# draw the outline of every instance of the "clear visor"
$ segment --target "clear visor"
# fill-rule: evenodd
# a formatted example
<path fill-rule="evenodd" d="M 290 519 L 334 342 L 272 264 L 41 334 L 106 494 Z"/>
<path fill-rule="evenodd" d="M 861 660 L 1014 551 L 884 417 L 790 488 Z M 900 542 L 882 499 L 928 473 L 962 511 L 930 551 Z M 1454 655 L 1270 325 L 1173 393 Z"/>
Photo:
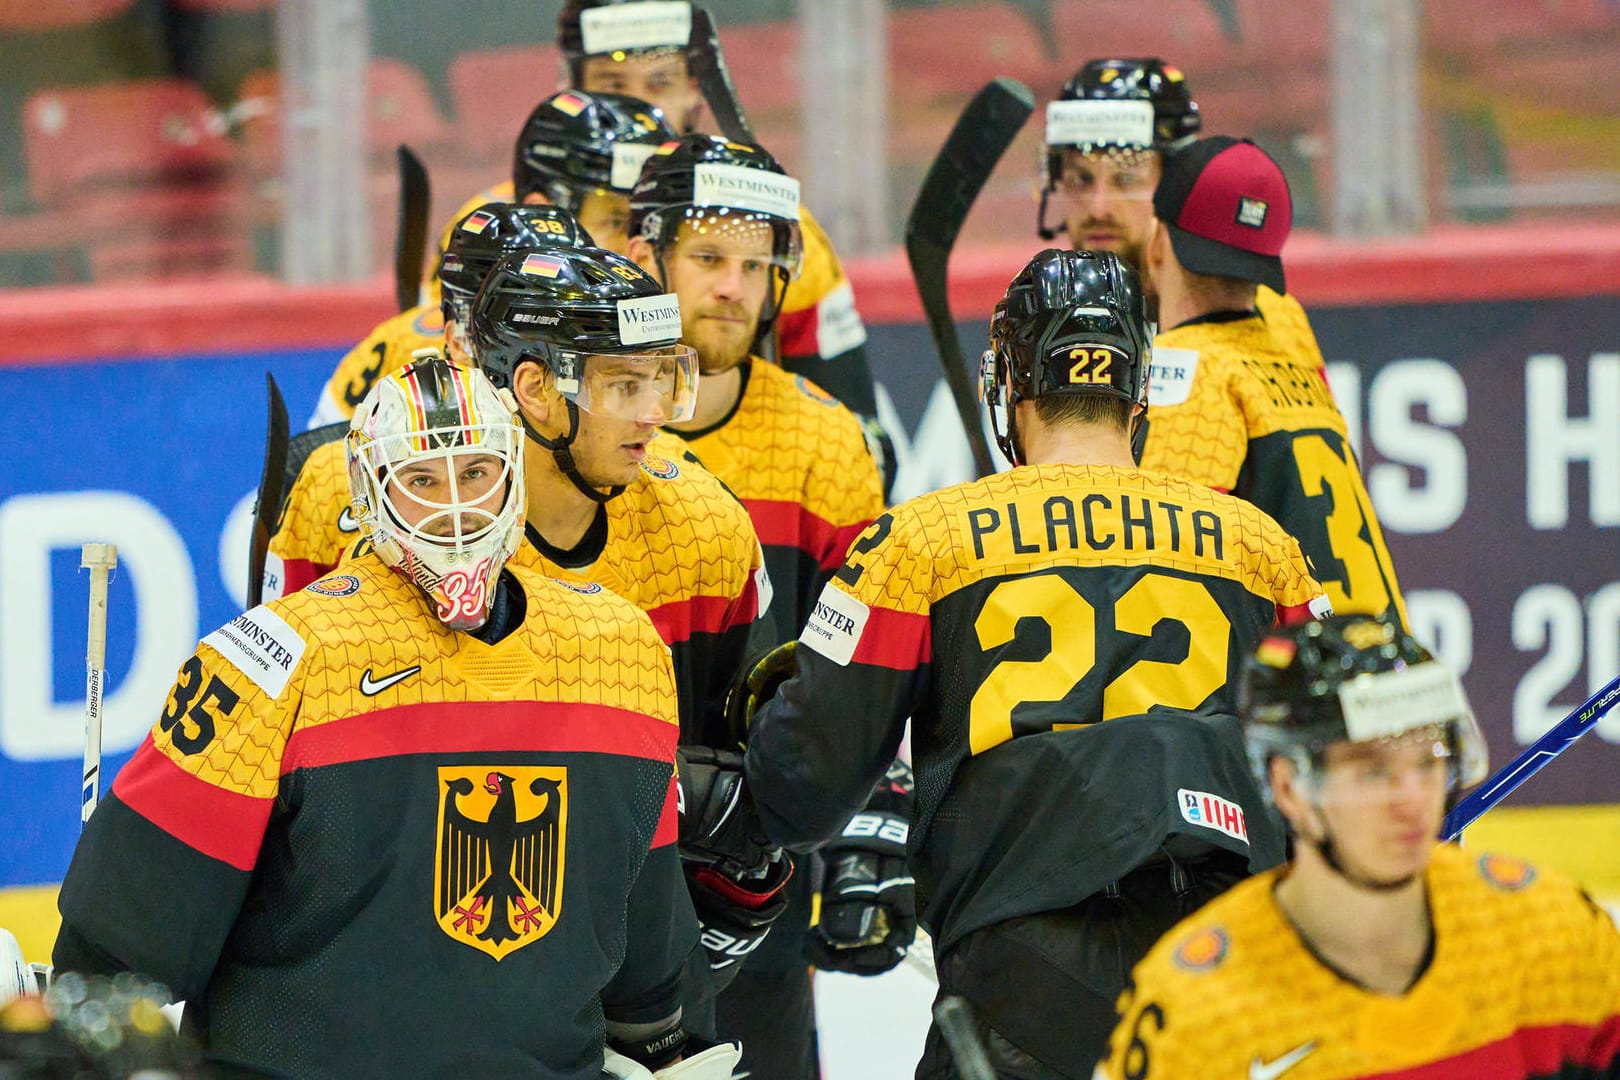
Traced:
<path fill-rule="evenodd" d="M 1094 146 L 1084 149 L 1075 147 L 1055 148 L 1047 155 L 1044 182 L 1046 190 L 1054 192 L 1061 199 L 1090 197 L 1100 192 L 1114 200 L 1151 202 L 1158 179 L 1153 170 L 1156 152 L 1152 147 L 1130 146 Z"/>
<path fill-rule="evenodd" d="M 700 257 L 718 268 L 720 264 L 735 266 L 744 274 L 765 274 L 773 267 L 785 271 L 791 281 L 798 277 L 803 265 L 802 233 L 799 223 L 771 214 L 726 207 L 695 207 L 688 207 L 679 219 L 681 252 L 689 257 Z"/>
<path fill-rule="evenodd" d="M 579 408 L 598 416 L 650 424 L 678 423 L 692 418 L 697 398 L 698 363 L 695 349 L 682 343 L 623 354 L 562 354 L 556 383 L 558 391 Z"/>
<path fill-rule="evenodd" d="M 1391 737 L 1365 742 L 1343 742 L 1332 744 L 1321 752 L 1318 765 L 1307 782 L 1318 804 L 1348 806 L 1377 804 L 1412 795 L 1431 796 L 1438 807 L 1446 794 L 1461 785 L 1462 762 L 1449 725 L 1431 725 Z"/>

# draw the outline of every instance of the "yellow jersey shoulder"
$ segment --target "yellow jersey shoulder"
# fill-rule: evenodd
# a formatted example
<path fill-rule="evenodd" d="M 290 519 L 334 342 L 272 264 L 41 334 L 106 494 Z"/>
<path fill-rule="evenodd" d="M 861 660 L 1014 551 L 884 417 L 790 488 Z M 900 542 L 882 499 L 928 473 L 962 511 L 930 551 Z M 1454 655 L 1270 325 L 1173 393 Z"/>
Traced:
<path fill-rule="evenodd" d="M 442 347 L 444 327 L 442 314 L 436 302 L 432 305 L 420 305 L 394 315 L 378 325 L 340 360 L 327 386 L 327 396 L 340 415 L 345 419 L 351 416 L 372 386 L 381 378 L 405 366 L 417 349 Z"/>
<path fill-rule="evenodd" d="M 353 523 L 350 490 L 344 444 L 340 438 L 316 447 L 305 460 L 286 499 L 276 531 L 271 539 L 269 552 L 283 560 L 303 560 L 320 565 L 335 565 L 347 545 L 359 536 L 358 527 Z"/>
<path fill-rule="evenodd" d="M 722 440 L 742 445 L 732 447 L 735 486 L 741 498 L 796 502 L 812 513 L 837 527 L 870 520 L 883 510 L 882 479 L 859 421 L 851 411 L 809 379 L 755 359 L 739 413 L 718 432 Z M 705 440 L 698 440 L 697 453 L 703 457 Z"/>
<path fill-rule="evenodd" d="M 828 237 L 808 208 L 800 205 L 800 230 L 803 249 L 802 264 L 800 275 L 789 284 L 782 302 L 782 314 L 790 315 L 813 307 L 847 279 L 839 258 Z"/>

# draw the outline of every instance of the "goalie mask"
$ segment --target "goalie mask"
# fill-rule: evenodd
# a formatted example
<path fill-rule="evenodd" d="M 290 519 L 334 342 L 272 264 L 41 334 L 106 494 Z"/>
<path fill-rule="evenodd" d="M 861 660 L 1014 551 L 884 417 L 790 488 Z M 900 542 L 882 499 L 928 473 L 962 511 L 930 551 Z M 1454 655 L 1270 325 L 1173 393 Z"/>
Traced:
<path fill-rule="evenodd" d="M 1142 290 L 1136 272 L 1112 253 L 1048 249 L 1036 255 L 1012 281 L 990 320 L 990 346 L 981 360 L 981 386 L 998 446 L 1013 465 L 1023 464 L 1016 427 L 1016 405 L 1021 401 L 1056 395 L 1104 395 L 1145 407 L 1151 360 L 1151 345 Z"/>
<path fill-rule="evenodd" d="M 1047 203 L 1062 177 L 1065 151 L 1118 154 L 1132 160 L 1146 151 L 1170 152 L 1188 144 L 1197 136 L 1202 126 L 1197 104 L 1192 100 L 1182 72 L 1156 58 L 1094 60 L 1087 63 L 1065 83 L 1057 98 L 1046 107 L 1044 144 L 1041 161 L 1037 231 L 1042 239 L 1052 240 L 1063 227 L 1046 225 Z"/>
<path fill-rule="evenodd" d="M 354 413 L 345 443 L 354 516 L 382 560 L 421 587 L 433 602 L 438 618 L 451 629 L 472 632 L 487 622 L 501 569 L 523 541 L 525 502 L 521 429 L 512 411 L 482 373 L 426 351 L 402 369 L 381 379 Z"/>

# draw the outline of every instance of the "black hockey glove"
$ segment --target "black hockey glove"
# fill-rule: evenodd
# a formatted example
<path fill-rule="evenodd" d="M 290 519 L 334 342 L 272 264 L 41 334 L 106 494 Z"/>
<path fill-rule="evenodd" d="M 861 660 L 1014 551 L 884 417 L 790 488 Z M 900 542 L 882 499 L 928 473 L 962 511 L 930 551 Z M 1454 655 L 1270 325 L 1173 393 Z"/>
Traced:
<path fill-rule="evenodd" d="M 748 730 L 757 711 L 776 694 L 782 685 L 795 674 L 798 642 L 794 640 L 775 647 L 756 661 L 728 694 L 725 711 L 728 730 L 739 745 L 746 744 Z"/>
<path fill-rule="evenodd" d="M 770 927 L 787 905 L 783 889 L 793 872 L 793 860 L 767 838 L 745 786 L 740 753 L 688 745 L 678 749 L 678 807 L 680 815 L 680 849 L 686 878 L 701 928 L 701 939 L 714 971 L 732 969 L 765 939 Z"/>
<path fill-rule="evenodd" d="M 825 869 L 820 888 L 820 918 L 805 942 L 806 958 L 819 969 L 864 975 L 881 974 L 897 965 L 914 939 L 917 927 L 914 881 L 907 868 L 906 847 L 914 799 L 914 782 L 910 765 L 896 759 L 876 788 L 863 810 L 851 819 L 840 836 L 821 849 Z"/>

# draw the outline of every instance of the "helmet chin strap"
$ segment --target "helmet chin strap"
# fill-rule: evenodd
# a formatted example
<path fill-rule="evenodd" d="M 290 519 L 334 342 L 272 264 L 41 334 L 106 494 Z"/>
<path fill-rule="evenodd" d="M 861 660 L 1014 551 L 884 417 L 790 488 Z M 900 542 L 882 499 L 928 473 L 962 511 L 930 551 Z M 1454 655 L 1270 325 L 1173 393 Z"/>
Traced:
<path fill-rule="evenodd" d="M 1339 856 L 1338 848 L 1326 823 L 1326 817 L 1321 806 L 1313 801 L 1310 808 L 1322 822 L 1321 838 L 1309 838 L 1300 833 L 1300 839 L 1311 846 L 1333 873 L 1354 887 L 1373 893 L 1390 893 L 1404 888 L 1417 878 L 1419 874 L 1411 874 L 1393 881 L 1378 881 L 1356 873 L 1347 868 Z"/>
<path fill-rule="evenodd" d="M 570 449 L 579 429 L 579 409 L 572 401 L 565 401 L 570 423 L 568 433 L 561 438 L 549 439 L 539 433 L 530 423 L 526 415 L 519 409 L 518 414 L 528 437 L 550 452 L 559 471 L 570 480 L 581 493 L 595 502 L 604 504 L 621 494 L 625 489 L 624 485 L 612 486 L 605 492 L 589 483 L 579 471 Z"/>

